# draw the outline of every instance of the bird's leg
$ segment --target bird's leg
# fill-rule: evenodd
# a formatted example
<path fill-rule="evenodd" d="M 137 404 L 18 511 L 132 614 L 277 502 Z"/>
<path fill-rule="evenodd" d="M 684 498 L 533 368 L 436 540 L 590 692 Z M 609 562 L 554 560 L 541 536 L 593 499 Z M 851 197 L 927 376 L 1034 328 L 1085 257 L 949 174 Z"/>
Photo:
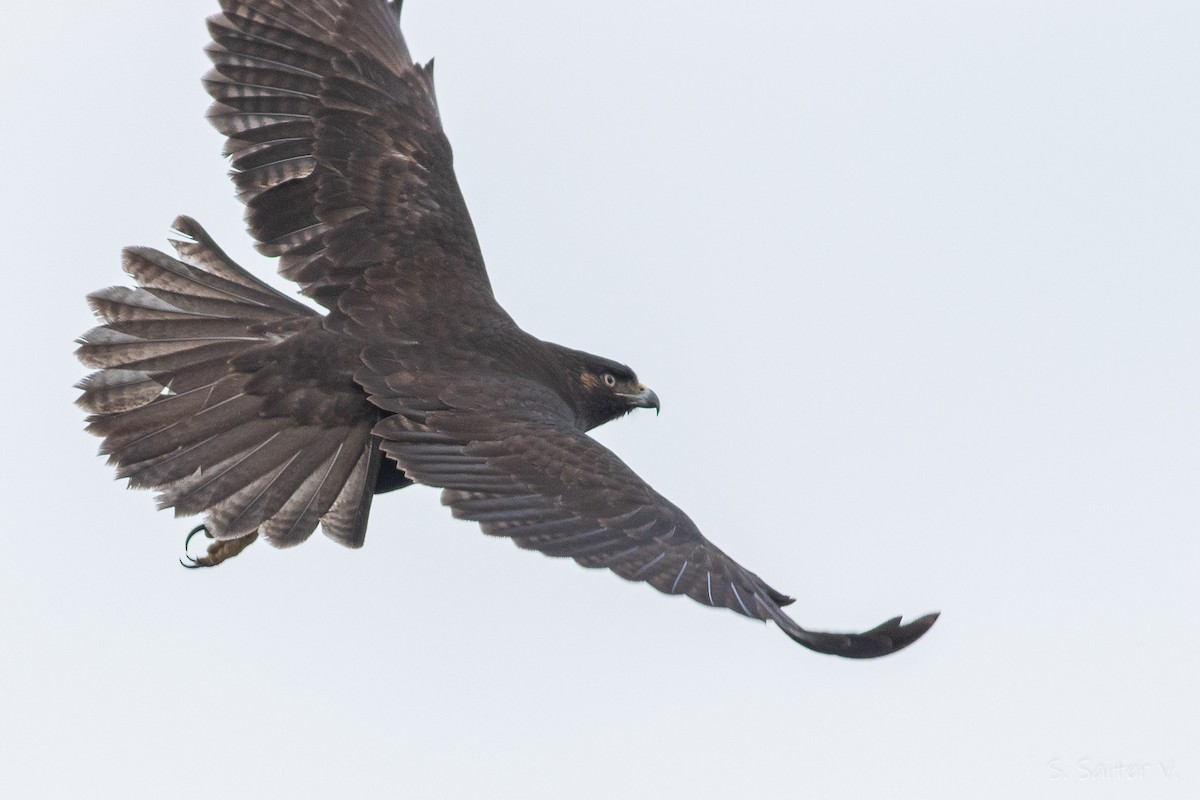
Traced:
<path fill-rule="evenodd" d="M 190 531 L 185 540 L 185 556 L 179 560 L 185 568 L 192 569 L 215 566 L 237 555 L 257 539 L 257 532 L 233 539 L 215 539 L 211 533 L 205 525 L 200 525 Z M 194 558 L 187 553 L 188 546 L 193 538 L 201 532 L 212 541 L 208 546 L 206 554 L 198 558 Z"/>

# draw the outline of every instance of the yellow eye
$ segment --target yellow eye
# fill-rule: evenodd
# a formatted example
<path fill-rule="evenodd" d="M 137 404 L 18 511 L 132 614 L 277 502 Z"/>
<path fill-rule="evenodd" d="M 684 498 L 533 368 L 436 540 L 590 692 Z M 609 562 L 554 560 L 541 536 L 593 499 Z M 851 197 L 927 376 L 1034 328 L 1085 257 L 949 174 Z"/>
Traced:
<path fill-rule="evenodd" d="M 603 380 L 606 386 L 612 388 L 616 386 L 617 382 L 616 378 L 610 373 L 605 373 L 603 376 Z"/>

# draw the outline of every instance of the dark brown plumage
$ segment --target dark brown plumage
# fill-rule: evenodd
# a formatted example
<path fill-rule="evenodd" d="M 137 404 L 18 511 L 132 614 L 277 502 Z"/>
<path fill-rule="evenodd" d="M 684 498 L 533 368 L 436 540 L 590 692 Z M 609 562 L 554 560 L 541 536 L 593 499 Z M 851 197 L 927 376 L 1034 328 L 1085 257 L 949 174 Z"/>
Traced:
<path fill-rule="evenodd" d="M 875 657 L 906 647 L 933 624 L 936 614 L 902 625 L 898 617 L 862 634 L 816 633 L 800 627 L 780 609 L 791 601 L 706 540 L 690 519 L 584 432 L 639 407 L 658 407 L 658 400 L 625 365 L 536 339 L 520 329 L 494 299 L 472 224 L 454 175 L 450 147 L 441 127 L 432 85 L 432 67 L 413 64 L 398 26 L 399 4 L 373 0 L 221 0 L 222 12 L 209 19 L 213 68 L 204 81 L 214 101 L 208 117 L 226 138 L 234 179 L 260 252 L 280 258 L 280 270 L 329 312 L 322 315 L 274 291 L 227 258 L 193 219 L 178 218 L 177 259 L 145 248 L 128 248 L 124 264 L 138 288 L 109 288 L 88 297 L 103 325 L 84 335 L 78 356 L 97 371 L 81 384 L 90 431 L 104 438 L 102 451 L 132 485 L 157 489 L 160 503 L 182 514 L 204 514 L 213 543 L 199 565 L 220 564 L 260 536 L 277 546 L 298 545 L 317 527 L 347 547 L 362 546 L 372 495 L 418 482 L 438 487 L 455 515 L 526 548 L 575 561 L 776 625 L 809 649 L 851 657 Z"/>

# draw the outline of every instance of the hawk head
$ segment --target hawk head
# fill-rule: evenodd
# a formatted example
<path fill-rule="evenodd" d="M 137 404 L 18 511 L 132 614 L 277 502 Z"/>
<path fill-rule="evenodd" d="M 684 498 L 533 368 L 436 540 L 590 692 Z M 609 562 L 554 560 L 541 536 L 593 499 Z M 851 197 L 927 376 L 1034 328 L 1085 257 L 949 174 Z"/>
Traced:
<path fill-rule="evenodd" d="M 636 374 L 627 366 L 608 359 L 588 355 L 581 362 L 575 373 L 577 383 L 575 387 L 576 409 L 586 428 L 590 429 L 624 415 L 638 408 L 660 409 L 660 402 L 656 393 L 638 381 Z"/>

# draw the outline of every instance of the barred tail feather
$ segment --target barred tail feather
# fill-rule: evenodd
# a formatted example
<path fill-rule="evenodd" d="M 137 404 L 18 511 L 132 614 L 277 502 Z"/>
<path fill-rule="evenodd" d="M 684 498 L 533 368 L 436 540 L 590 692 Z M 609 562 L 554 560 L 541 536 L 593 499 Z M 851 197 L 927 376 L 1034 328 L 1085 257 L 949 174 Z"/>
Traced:
<path fill-rule="evenodd" d="M 84 364 L 98 370 L 77 385 L 83 392 L 77 402 L 89 412 L 88 430 L 104 439 L 101 451 L 132 486 L 157 489 L 160 507 L 173 507 L 178 515 L 206 514 L 208 530 L 218 539 L 229 540 L 260 534 L 277 547 L 302 543 L 320 523 L 328 536 L 347 546 L 361 546 L 381 455 L 370 431 L 378 416 L 363 399 L 357 413 L 327 414 L 325 410 L 347 408 L 345 393 L 357 387 L 333 386 L 326 396 L 303 379 L 290 386 L 283 358 L 301 358 L 312 337 L 326 336 L 318 313 L 274 290 L 228 258 L 194 220 L 180 216 L 173 226 L 182 236 L 173 242 L 178 259 L 148 248 L 126 248 L 122 263 L 137 287 L 111 287 L 89 295 L 88 302 L 102 324 L 83 335 L 77 355 Z M 291 392 L 304 393 L 304 403 L 287 403 Z"/>

